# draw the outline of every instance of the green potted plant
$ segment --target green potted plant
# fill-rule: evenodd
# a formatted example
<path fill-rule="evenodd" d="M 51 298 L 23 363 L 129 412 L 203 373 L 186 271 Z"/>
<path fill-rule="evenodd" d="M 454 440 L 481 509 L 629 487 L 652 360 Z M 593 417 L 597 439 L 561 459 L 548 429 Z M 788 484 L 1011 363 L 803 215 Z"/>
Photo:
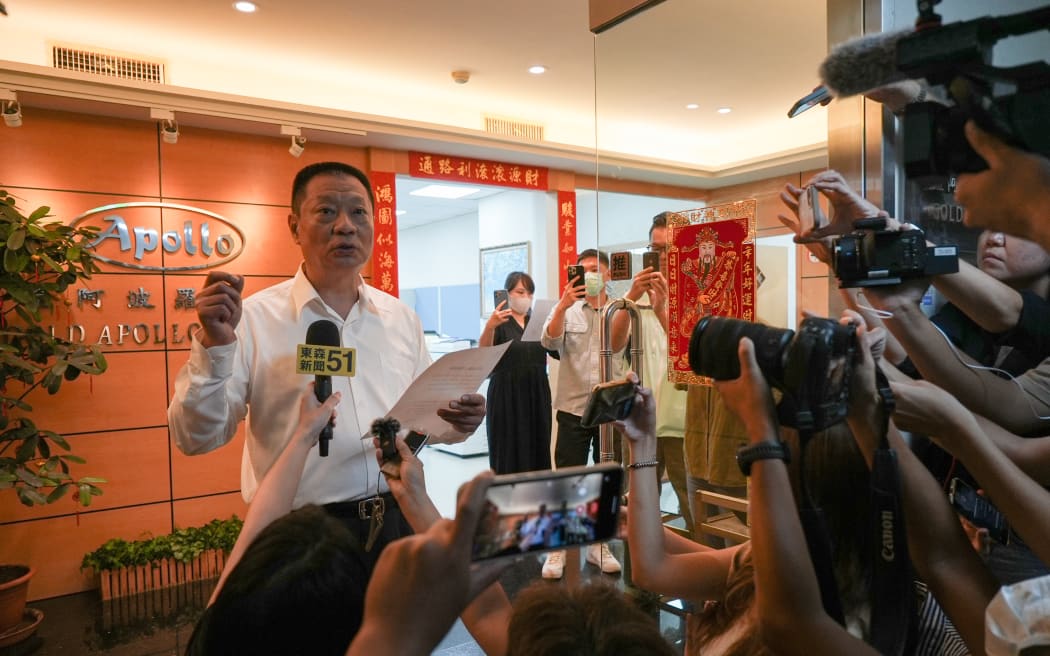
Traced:
<path fill-rule="evenodd" d="M 20 212 L 11 193 L 0 188 L 0 244 L 4 245 L 0 270 L 0 491 L 11 488 L 25 506 L 52 503 L 73 491 L 80 505 L 89 505 L 92 497 L 101 494 L 103 479 L 86 476 L 75 479 L 70 472 L 70 464 L 82 464 L 84 460 L 70 452 L 69 443 L 59 434 L 38 426 L 26 398 L 34 389 L 43 388 L 50 394 L 58 393 L 63 381 L 71 381 L 81 374 L 101 374 L 107 365 L 98 347 L 73 343 L 54 336 L 44 323 L 58 306 L 71 306 L 64 294 L 69 287 L 99 271 L 87 243 L 97 237 L 97 229 L 73 227 L 49 220 L 49 207 L 41 207 L 26 215 Z M 0 567 L 0 587 L 6 590 L 4 578 L 16 577 L 27 587 L 31 569 L 24 565 Z M 8 595 L 24 607 L 25 592 Z M 21 611 L 0 612 L 0 616 L 21 618 Z M 0 635 L 11 628 L 0 625 Z"/>

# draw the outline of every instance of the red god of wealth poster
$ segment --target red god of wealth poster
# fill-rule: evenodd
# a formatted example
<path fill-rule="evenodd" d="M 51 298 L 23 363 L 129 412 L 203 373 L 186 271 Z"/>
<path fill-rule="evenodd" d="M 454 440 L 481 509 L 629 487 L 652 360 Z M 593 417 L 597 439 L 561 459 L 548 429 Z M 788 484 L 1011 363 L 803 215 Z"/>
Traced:
<path fill-rule="evenodd" d="M 754 320 L 756 291 L 754 246 L 756 201 L 754 199 L 675 213 L 668 221 L 668 374 L 673 382 L 693 384 L 710 384 L 710 380 L 693 373 L 688 361 L 689 342 L 695 325 L 703 316 L 712 315 Z"/>

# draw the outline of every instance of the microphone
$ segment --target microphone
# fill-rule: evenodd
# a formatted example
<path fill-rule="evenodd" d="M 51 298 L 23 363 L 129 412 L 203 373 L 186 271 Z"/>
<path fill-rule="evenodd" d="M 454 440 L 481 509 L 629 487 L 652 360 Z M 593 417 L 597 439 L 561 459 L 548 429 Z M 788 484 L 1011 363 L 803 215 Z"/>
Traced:
<path fill-rule="evenodd" d="M 819 67 L 819 74 L 823 84 L 835 98 L 841 98 L 861 94 L 894 82 L 910 79 L 899 71 L 897 60 L 897 47 L 899 42 L 906 37 L 915 33 L 911 28 L 897 31 L 872 34 L 844 42 L 834 47 Z"/>
<path fill-rule="evenodd" d="M 330 320 L 319 320 L 314 322 L 308 327 L 305 343 L 309 345 L 335 347 L 339 347 L 341 342 L 339 328 Z M 328 399 L 332 392 L 332 385 L 331 376 L 325 375 L 315 375 L 315 395 L 319 402 L 323 402 Z M 330 418 L 328 424 L 320 431 L 318 444 L 320 457 L 328 457 L 328 442 L 333 436 L 333 422 Z"/>

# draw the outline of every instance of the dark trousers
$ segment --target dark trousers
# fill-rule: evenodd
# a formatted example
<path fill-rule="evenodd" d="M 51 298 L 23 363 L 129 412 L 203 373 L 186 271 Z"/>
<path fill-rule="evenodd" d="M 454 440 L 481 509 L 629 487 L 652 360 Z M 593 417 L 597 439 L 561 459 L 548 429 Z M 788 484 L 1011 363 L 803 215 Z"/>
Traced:
<path fill-rule="evenodd" d="M 372 522 L 370 518 L 361 518 L 359 500 L 332 503 L 323 505 L 324 510 L 347 526 L 359 542 L 362 552 L 362 558 L 367 565 L 369 573 L 373 571 L 379 556 L 386 545 L 397 539 L 414 533 L 402 514 L 390 492 L 380 495 L 385 505 L 382 528 L 371 550 L 366 552 L 363 548 L 367 542 Z"/>
<path fill-rule="evenodd" d="M 557 439 L 555 451 L 555 464 L 557 468 L 589 464 L 589 460 L 592 454 L 595 463 L 600 461 L 599 427 L 585 428 L 580 425 L 581 417 L 559 410 L 556 415 L 557 425 Z M 614 459 L 618 462 L 622 462 L 621 447 L 621 438 L 618 431 L 614 431 L 614 443 L 613 447 Z"/>

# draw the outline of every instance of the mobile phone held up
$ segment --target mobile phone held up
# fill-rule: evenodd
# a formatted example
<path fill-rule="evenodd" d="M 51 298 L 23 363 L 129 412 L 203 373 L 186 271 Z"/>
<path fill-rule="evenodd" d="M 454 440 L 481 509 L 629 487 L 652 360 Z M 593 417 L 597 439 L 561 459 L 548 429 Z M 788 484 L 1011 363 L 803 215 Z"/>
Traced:
<path fill-rule="evenodd" d="M 587 400 L 580 424 L 583 428 L 590 428 L 609 422 L 626 419 L 632 410 L 637 388 L 637 384 L 625 379 L 600 384 L 594 386 Z"/>
<path fill-rule="evenodd" d="M 642 269 L 651 268 L 653 272 L 660 272 L 660 254 L 653 251 L 648 251 L 642 254 Z"/>
<path fill-rule="evenodd" d="M 990 537 L 1000 543 L 1007 544 L 1010 540 L 1010 529 L 1002 513 L 984 497 L 979 495 L 976 490 L 961 479 L 953 478 L 950 485 L 949 498 L 956 511 L 977 527 L 987 529 Z"/>
<path fill-rule="evenodd" d="M 477 560 L 519 556 L 523 554 L 601 542 L 616 537 L 623 471 L 617 462 L 599 465 L 562 468 L 555 471 L 542 471 L 496 476 L 487 491 L 485 507 L 472 543 L 472 559 Z"/>
<path fill-rule="evenodd" d="M 582 265 L 567 265 L 567 282 L 571 283 L 574 286 L 581 286 L 584 284 L 585 270 Z"/>
<path fill-rule="evenodd" d="M 505 306 L 502 309 L 500 306 L 501 303 L 508 303 L 509 301 L 508 291 L 504 289 L 499 289 L 493 291 L 494 301 L 494 310 L 507 309 L 509 308 Z"/>

